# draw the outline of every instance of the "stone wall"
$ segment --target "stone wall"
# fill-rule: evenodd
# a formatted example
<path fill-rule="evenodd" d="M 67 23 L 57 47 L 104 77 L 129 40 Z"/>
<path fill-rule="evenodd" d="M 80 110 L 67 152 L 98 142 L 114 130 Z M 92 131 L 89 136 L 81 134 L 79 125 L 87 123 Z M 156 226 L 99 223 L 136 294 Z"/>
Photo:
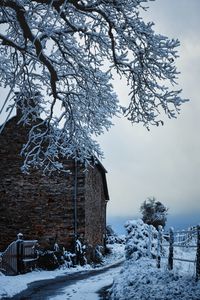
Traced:
<path fill-rule="evenodd" d="M 102 180 L 102 174 L 98 168 L 94 168 L 87 173 L 86 180 L 85 204 L 86 208 L 85 223 L 86 221 L 85 228 L 85 237 L 88 243 L 93 246 L 98 245 L 104 245 L 106 230 L 106 205 L 107 201 L 105 200 L 103 183 Z"/>
<path fill-rule="evenodd" d="M 22 146 L 25 142 L 27 133 L 27 129 L 17 124 L 18 119 L 15 117 L 8 121 L 0 138 L 0 251 L 2 251 L 15 239 L 18 232 L 23 232 L 25 239 L 38 239 L 40 244 L 44 247 L 55 241 L 62 244 L 69 250 L 73 250 L 74 234 L 76 233 L 93 246 L 103 243 L 103 235 L 105 231 L 105 197 L 102 179 L 102 173 L 96 166 L 85 172 L 83 166 L 77 165 L 77 173 L 75 171 L 76 167 L 74 160 L 66 160 L 65 163 L 71 174 L 60 173 L 49 177 L 44 176 L 38 171 L 31 172 L 31 175 L 25 175 L 21 173 L 22 159 L 19 154 Z M 76 223 L 74 218 L 75 214 L 75 202 L 76 204 Z M 77 180 L 75 180 L 76 174 L 77 174 Z"/>

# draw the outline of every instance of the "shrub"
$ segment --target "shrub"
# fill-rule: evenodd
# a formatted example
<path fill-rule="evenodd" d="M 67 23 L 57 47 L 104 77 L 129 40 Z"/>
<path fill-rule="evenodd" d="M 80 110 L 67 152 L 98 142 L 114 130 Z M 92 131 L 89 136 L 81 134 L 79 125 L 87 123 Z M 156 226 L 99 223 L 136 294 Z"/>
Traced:
<path fill-rule="evenodd" d="M 126 259 L 134 259 L 136 260 L 142 257 L 146 256 L 150 256 L 154 258 L 156 257 L 157 243 L 157 230 L 151 225 L 147 225 L 140 219 L 136 220 L 132 220 L 125 223 L 125 227 L 127 234 L 126 238 L 125 253 Z M 151 242 L 151 247 L 149 247 L 149 246 Z"/>
<path fill-rule="evenodd" d="M 39 252 L 39 256 L 37 264 L 39 268 L 41 268 L 45 270 L 54 270 L 59 267 L 59 262 L 55 254 L 54 255 L 54 251 L 46 250 L 44 252 L 42 251 Z"/>

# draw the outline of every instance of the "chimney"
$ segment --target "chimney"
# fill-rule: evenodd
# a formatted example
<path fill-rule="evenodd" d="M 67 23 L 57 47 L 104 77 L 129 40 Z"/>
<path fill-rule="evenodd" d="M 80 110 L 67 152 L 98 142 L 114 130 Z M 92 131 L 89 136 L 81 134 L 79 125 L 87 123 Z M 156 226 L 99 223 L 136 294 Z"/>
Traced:
<path fill-rule="evenodd" d="M 27 95 L 28 93 L 25 95 L 22 94 L 24 93 L 16 92 L 15 95 L 16 95 L 15 99 L 16 111 L 16 116 L 19 118 L 21 118 L 24 114 L 25 118 L 32 119 L 35 117 L 37 117 L 37 113 L 35 110 L 35 109 L 37 106 L 38 99 L 39 93 L 36 92 L 35 95 Z"/>
<path fill-rule="evenodd" d="M 14 102 L 15 100 L 16 112 L 16 116 L 19 118 L 23 117 L 22 116 L 22 101 L 20 101 L 20 98 L 19 94 L 20 94 L 19 92 L 15 92 L 16 98 L 15 96 Z"/>

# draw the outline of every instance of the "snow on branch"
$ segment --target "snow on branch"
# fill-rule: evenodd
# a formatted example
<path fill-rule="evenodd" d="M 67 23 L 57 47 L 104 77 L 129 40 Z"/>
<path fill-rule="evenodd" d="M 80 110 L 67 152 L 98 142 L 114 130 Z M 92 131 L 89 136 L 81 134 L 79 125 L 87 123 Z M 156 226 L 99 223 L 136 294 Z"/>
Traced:
<path fill-rule="evenodd" d="M 149 0 L 108 0 L 32 0 L 0 0 L 0 57 L 1 61 L 0 70 L 0 78 L 1 86 L 10 88 L 11 99 L 20 94 L 23 99 L 21 122 L 30 125 L 30 115 L 37 116 L 37 123 L 42 112 L 41 128 L 38 134 L 39 125 L 33 122 L 27 142 L 22 151 L 25 156 L 24 170 L 28 170 L 31 165 L 42 166 L 57 165 L 60 155 L 74 156 L 83 161 L 88 158 L 91 154 L 100 155 L 99 145 L 93 139 L 110 128 L 112 117 L 120 112 L 124 115 L 133 123 L 142 123 L 147 127 L 162 124 L 159 114 L 163 111 L 171 118 L 176 117 L 182 103 L 186 101 L 180 97 L 181 90 L 174 90 L 178 73 L 175 63 L 179 41 L 170 39 L 154 32 L 152 23 L 145 23 L 140 16 L 140 11 Z M 126 79 L 130 89 L 130 101 L 128 107 L 121 107 L 113 90 L 112 84 L 113 70 Z M 34 105 L 35 115 L 29 101 L 34 98 L 37 94 L 37 100 Z M 41 147 L 42 143 L 46 145 L 46 151 Z"/>

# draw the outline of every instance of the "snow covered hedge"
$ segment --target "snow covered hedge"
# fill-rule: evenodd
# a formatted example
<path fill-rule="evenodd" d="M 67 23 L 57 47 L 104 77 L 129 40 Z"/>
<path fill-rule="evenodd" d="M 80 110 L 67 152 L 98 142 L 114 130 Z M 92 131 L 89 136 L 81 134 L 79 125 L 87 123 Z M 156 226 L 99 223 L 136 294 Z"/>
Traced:
<path fill-rule="evenodd" d="M 156 239 L 158 232 L 153 226 L 145 224 L 142 220 L 134 220 L 126 222 L 125 226 L 127 233 L 125 250 L 126 260 L 119 274 L 115 278 L 109 294 L 111 300 L 120 300 L 124 299 L 129 300 L 200 300 L 200 282 L 195 282 L 194 273 L 194 264 L 189 265 L 185 262 L 179 264 L 175 264 L 174 269 L 170 271 L 167 268 L 167 264 L 166 260 L 162 260 L 161 268 L 157 268 L 155 260 L 149 258 L 151 257 L 155 257 L 157 253 L 157 239 Z M 178 257 L 184 257 L 184 251 L 181 247 L 179 250 Z M 192 252 L 194 248 L 190 248 L 186 251 Z M 151 250 L 149 246 L 151 242 Z"/>
<path fill-rule="evenodd" d="M 195 282 L 194 278 L 192 278 L 192 268 L 189 273 L 188 270 L 183 274 L 180 274 L 179 270 L 168 271 L 164 265 L 161 269 L 157 269 L 155 265 L 155 261 L 151 259 L 147 258 L 142 258 L 138 261 L 128 260 L 126 261 L 119 275 L 114 279 L 114 283 L 111 289 L 110 294 L 110 300 L 120 300 L 124 299 L 129 300 L 193 300 L 199 300 L 200 290 L 200 282 Z"/>
<path fill-rule="evenodd" d="M 157 245 L 157 235 L 158 233 L 156 229 L 151 225 L 147 225 L 140 219 L 136 220 L 131 220 L 126 222 L 125 224 L 125 228 L 127 233 L 126 240 L 125 253 L 126 259 L 132 259 L 136 260 L 142 257 L 146 257 L 147 256 L 155 258 L 156 257 Z"/>
<path fill-rule="evenodd" d="M 114 243 L 120 244 L 124 244 L 125 242 L 125 236 L 121 236 L 123 235 L 119 236 L 120 235 L 116 234 L 111 225 L 107 225 L 106 230 L 106 244 L 116 244 Z"/>

